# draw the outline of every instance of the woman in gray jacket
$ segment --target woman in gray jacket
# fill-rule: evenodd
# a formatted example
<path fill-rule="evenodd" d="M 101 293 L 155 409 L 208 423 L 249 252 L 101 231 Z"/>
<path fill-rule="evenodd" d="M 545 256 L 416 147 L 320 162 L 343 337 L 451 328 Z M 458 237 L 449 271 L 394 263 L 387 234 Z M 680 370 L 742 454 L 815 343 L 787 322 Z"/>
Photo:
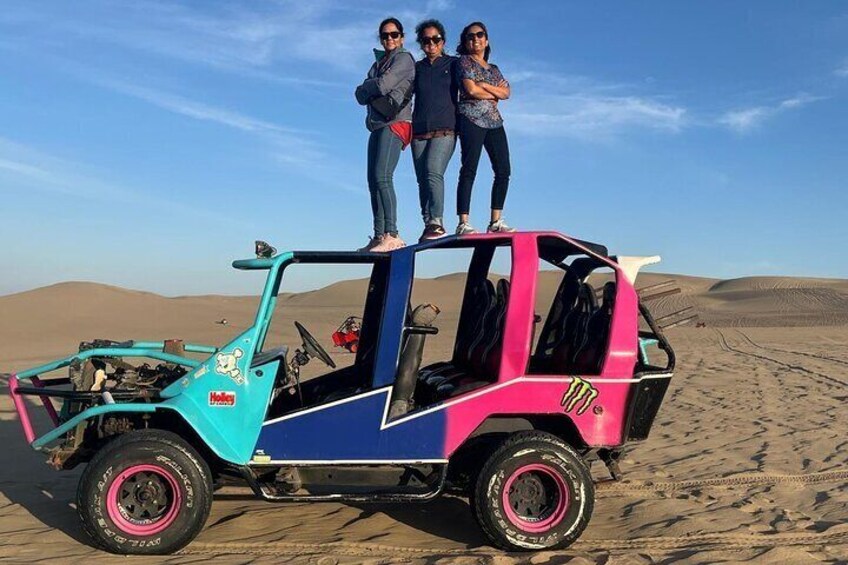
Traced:
<path fill-rule="evenodd" d="M 379 25 L 380 40 L 384 50 L 374 50 L 376 61 L 371 67 L 365 80 L 355 91 L 357 102 L 367 108 L 366 126 L 370 133 L 368 145 L 368 181 L 373 216 L 374 236 L 360 251 L 391 251 L 405 246 L 397 231 L 396 197 L 393 184 L 393 176 L 401 151 L 410 143 L 412 135 L 412 110 L 410 102 L 415 72 L 415 62 L 413 56 L 403 48 L 403 25 L 395 18 L 388 18 Z"/>

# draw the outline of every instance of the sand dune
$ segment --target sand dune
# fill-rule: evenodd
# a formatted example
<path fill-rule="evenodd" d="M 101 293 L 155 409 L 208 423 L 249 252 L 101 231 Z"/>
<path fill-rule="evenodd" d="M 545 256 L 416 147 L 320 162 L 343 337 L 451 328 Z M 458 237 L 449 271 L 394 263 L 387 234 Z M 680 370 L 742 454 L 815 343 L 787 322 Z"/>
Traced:
<path fill-rule="evenodd" d="M 157 562 L 277 563 L 283 560 L 306 563 L 615 563 L 848 563 L 848 409 L 848 281 L 757 277 L 725 281 L 651 273 L 640 277 L 639 287 L 674 278 L 682 293 L 651 303 L 656 315 L 693 305 L 707 328 L 683 327 L 668 331 L 678 356 L 678 368 L 650 439 L 627 454 L 622 464 L 626 481 L 600 487 L 594 516 L 584 536 L 570 550 L 523 555 L 505 554 L 488 548 L 463 499 L 448 496 L 426 505 L 269 504 L 248 498 L 243 489 L 229 487 L 218 495 L 206 528 L 182 553 Z M 160 340 L 174 337 L 220 345 L 252 322 L 257 297 L 194 296 L 171 298 L 91 283 L 66 283 L 0 298 L 0 370 L 9 372 L 73 352 L 80 340 L 99 337 Z M 58 473 L 43 464 L 43 457 L 26 446 L 7 395 L 0 396 L 0 441 L 6 448 L 0 472 L 0 559 L 15 563 L 52 559 L 67 563 L 128 561 L 100 553 L 86 545 L 72 505 L 79 471 Z M 300 318 L 341 363 L 352 357 L 329 347 L 329 333 L 364 296 L 366 281 L 346 281 L 308 293 L 280 297 L 281 321 L 268 339 L 291 345 L 298 343 L 290 320 Z M 414 300 L 436 302 L 442 309 L 443 339 L 427 341 L 432 356 L 447 356 L 464 276 L 448 275 L 415 283 Z M 557 283 L 554 273 L 542 273 L 538 294 L 552 296 Z M 227 317 L 228 326 L 214 323 Z"/>

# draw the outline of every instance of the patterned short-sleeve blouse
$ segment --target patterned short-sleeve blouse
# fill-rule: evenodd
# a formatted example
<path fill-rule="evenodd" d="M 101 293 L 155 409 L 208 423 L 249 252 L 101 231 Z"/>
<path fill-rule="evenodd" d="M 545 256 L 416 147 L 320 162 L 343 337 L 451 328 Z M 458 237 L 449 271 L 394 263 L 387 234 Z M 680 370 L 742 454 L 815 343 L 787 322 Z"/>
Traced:
<path fill-rule="evenodd" d="M 503 126 L 503 120 L 497 106 L 497 100 L 480 100 L 472 97 L 460 86 L 460 100 L 458 106 L 458 113 L 467 118 L 477 126 L 488 129 L 494 129 Z M 469 79 L 476 82 L 484 82 L 496 86 L 500 85 L 505 79 L 496 65 L 490 64 L 488 70 L 468 55 L 462 55 L 456 67 L 460 85 L 463 79 Z"/>

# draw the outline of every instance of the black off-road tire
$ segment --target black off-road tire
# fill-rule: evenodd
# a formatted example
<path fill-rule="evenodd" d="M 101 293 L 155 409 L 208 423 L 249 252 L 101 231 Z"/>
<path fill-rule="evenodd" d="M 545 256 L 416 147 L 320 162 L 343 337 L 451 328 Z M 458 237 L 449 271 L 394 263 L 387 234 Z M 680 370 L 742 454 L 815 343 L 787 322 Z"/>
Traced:
<path fill-rule="evenodd" d="M 577 540 L 589 523 L 594 505 L 594 484 L 586 462 L 572 447 L 554 435 L 536 431 L 522 431 L 511 434 L 484 464 L 477 478 L 473 493 L 469 501 L 476 520 L 493 545 L 511 551 L 546 550 L 565 548 Z M 525 492 L 548 493 L 548 497 L 541 496 L 543 510 L 535 517 L 522 514 L 514 508 L 506 508 L 514 499 L 519 506 L 526 503 L 517 501 Z M 513 495 L 506 489 L 514 484 Z"/>
<path fill-rule="evenodd" d="M 127 554 L 169 554 L 181 549 L 193 540 L 203 528 L 211 508 L 213 484 L 209 466 L 194 448 L 174 433 L 162 430 L 140 430 L 124 434 L 103 447 L 86 466 L 79 483 L 77 493 L 77 508 L 84 530 L 95 545 L 112 553 Z M 128 513 L 128 509 L 134 513 L 142 512 L 140 504 L 132 504 L 129 492 L 142 493 L 146 496 L 135 500 L 171 501 L 164 505 L 163 515 L 151 518 Z"/>

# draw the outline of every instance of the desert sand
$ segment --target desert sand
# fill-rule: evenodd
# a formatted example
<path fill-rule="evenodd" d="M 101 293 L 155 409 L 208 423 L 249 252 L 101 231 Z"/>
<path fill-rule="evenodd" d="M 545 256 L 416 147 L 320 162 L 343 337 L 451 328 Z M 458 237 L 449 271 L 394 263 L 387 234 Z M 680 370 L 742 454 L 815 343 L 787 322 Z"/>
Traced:
<path fill-rule="evenodd" d="M 677 370 L 649 439 L 631 450 L 622 462 L 623 482 L 600 485 L 593 519 L 581 539 L 566 551 L 508 555 L 487 546 L 463 498 L 446 496 L 428 504 L 399 506 L 322 503 L 271 504 L 253 499 L 245 488 L 228 487 L 217 494 L 209 521 L 200 536 L 178 555 L 154 559 L 110 556 L 86 545 L 73 505 L 79 469 L 58 473 L 43 463 L 44 456 L 28 448 L 8 396 L 0 396 L 0 443 L 4 448 L 0 466 L 0 560 L 17 563 L 59 560 L 64 563 L 102 562 L 187 563 L 199 562 L 246 563 L 306 562 L 313 563 L 562 563 L 585 564 L 664 563 L 847 563 L 848 555 L 848 280 L 759 277 L 725 280 L 669 275 L 641 274 L 638 287 L 673 278 L 684 292 L 650 304 L 656 316 L 693 305 L 705 327 L 684 326 L 667 331 L 678 358 Z M 65 283 L 0 298 L 0 371 L 12 372 L 74 352 L 80 341 L 96 338 L 158 340 L 170 338 L 221 345 L 251 322 L 257 297 L 196 296 L 171 298 L 92 283 Z M 274 325 L 270 340 L 297 346 L 292 320 L 301 320 L 344 365 L 351 356 L 330 348 L 330 334 L 361 299 L 364 281 L 345 281 L 320 290 L 282 297 L 286 323 Z M 428 359 L 448 357 L 463 276 L 450 275 L 415 283 L 414 302 L 433 301 L 442 308 L 440 338 L 428 343 Z M 557 280 L 545 273 L 540 290 L 540 304 L 553 292 Z M 214 323 L 226 317 L 228 325 Z"/>

